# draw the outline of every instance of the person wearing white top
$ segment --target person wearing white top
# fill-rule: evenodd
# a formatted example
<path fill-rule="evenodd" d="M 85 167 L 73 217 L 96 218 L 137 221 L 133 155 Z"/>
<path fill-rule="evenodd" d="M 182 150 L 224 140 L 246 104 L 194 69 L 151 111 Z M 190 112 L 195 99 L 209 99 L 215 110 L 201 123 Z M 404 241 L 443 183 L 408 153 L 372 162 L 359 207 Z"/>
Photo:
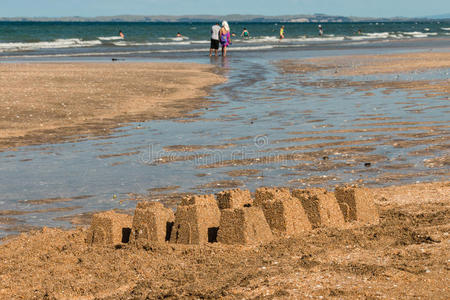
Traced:
<path fill-rule="evenodd" d="M 221 29 L 220 25 L 219 27 L 219 22 L 217 22 L 211 29 L 211 43 L 209 55 L 211 58 L 213 51 L 215 52 L 215 56 L 218 56 L 218 51 L 220 42 L 219 41 L 219 33 Z"/>

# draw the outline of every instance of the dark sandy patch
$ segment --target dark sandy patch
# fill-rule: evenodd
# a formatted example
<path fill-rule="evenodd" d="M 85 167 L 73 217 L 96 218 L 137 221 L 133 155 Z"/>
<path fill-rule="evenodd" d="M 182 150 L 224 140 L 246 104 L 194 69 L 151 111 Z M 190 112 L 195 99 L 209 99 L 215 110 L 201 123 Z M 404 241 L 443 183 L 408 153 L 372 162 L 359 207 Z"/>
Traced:
<path fill-rule="evenodd" d="M 81 206 L 72 206 L 70 207 L 50 208 L 45 209 L 33 210 L 29 210 L 25 211 L 21 210 L 22 211 L 14 210 L 0 210 L 0 216 L 13 216 L 32 214 L 42 213 L 57 212 L 61 212 L 72 211 L 81 208 Z"/>
<path fill-rule="evenodd" d="M 130 156 L 138 155 L 140 152 L 141 151 L 136 151 L 134 152 L 119 153 L 113 154 L 106 154 L 97 156 L 97 158 L 102 159 L 113 158 L 115 157 Z"/>
<path fill-rule="evenodd" d="M 176 185 L 174 186 L 170 186 L 156 187 L 148 189 L 147 191 L 151 193 L 159 193 L 163 192 L 172 191 L 179 189 L 181 187 Z"/>
<path fill-rule="evenodd" d="M 227 175 L 231 177 L 249 177 L 256 176 L 260 174 L 261 174 L 261 170 L 255 169 L 238 169 L 240 170 L 235 170 L 226 172 Z"/>
<path fill-rule="evenodd" d="M 70 202 L 76 200 L 82 200 L 91 198 L 94 195 L 80 195 L 82 196 L 78 196 L 67 198 L 61 198 L 59 197 L 42 199 L 32 200 L 23 200 L 17 201 L 20 203 L 35 205 L 42 205 L 56 203 L 66 202 Z"/>
<path fill-rule="evenodd" d="M 191 152 L 201 150 L 208 150 L 225 149 L 227 148 L 236 146 L 235 144 L 227 143 L 229 144 L 213 145 L 175 145 L 163 147 L 165 151 L 184 152 Z"/>
<path fill-rule="evenodd" d="M 195 189 L 198 190 L 202 190 L 219 189 L 234 188 L 242 186 L 244 184 L 242 181 L 236 180 L 217 180 L 219 181 L 215 181 L 200 185 L 196 186 Z"/>

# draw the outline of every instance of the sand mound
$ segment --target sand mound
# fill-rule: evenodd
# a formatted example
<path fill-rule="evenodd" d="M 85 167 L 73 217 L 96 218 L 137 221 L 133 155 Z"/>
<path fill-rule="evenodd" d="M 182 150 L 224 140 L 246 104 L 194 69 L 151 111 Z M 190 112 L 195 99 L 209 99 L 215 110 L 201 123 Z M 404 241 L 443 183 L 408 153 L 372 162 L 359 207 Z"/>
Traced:
<path fill-rule="evenodd" d="M 210 201 L 214 196 L 186 199 L 176 212 L 175 221 L 161 204 L 145 202 L 137 204 L 134 223 L 130 223 L 131 216 L 123 216 L 112 213 L 103 213 L 93 218 L 91 229 L 80 228 L 76 230 L 45 229 L 21 235 L 0 245 L 0 299 L 190 299 L 297 298 L 352 299 L 405 298 L 446 299 L 449 292 L 450 278 L 448 264 L 449 242 L 450 184 L 432 184 L 376 189 L 378 221 L 374 224 L 360 223 L 358 219 L 359 212 L 351 213 L 355 220 L 348 219 L 340 229 L 334 221 L 326 222 L 327 210 L 337 205 L 328 206 L 333 193 L 327 191 L 328 201 L 324 196 L 324 190 L 292 191 L 292 200 L 298 201 L 304 209 L 307 221 L 315 224 L 315 229 L 305 231 L 287 238 L 272 233 L 262 208 L 258 206 L 220 209 Z M 209 226 L 218 226 L 217 244 L 198 240 L 193 246 L 195 233 L 186 244 L 166 242 L 167 231 L 164 227 L 164 220 L 178 222 L 184 220 L 202 230 L 204 237 Z M 157 230 L 148 235 L 138 235 L 139 243 L 120 241 L 121 229 L 130 227 L 137 233 L 137 227 Z M 87 239 L 98 228 L 113 239 L 103 239 Z M 197 210 L 214 216 L 214 225 L 205 224 Z M 192 210 L 193 216 L 177 218 L 180 210 Z M 422 187 L 427 193 L 416 192 L 413 200 L 406 191 L 420 191 Z M 307 207 L 301 203 L 312 198 L 316 203 Z M 348 197 L 359 197 L 356 191 Z M 153 220 L 160 216 L 158 225 Z M 354 205 L 356 210 L 362 206 Z M 314 218 L 309 217 L 315 211 Z"/>

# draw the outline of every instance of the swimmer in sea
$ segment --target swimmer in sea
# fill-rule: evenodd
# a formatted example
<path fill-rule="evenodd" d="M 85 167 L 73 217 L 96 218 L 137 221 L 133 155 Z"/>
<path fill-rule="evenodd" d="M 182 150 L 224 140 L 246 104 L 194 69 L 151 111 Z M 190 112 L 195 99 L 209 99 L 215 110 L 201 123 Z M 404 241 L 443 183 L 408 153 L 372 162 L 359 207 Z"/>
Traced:
<path fill-rule="evenodd" d="M 181 33 L 179 31 L 176 36 L 178 37 L 182 37 Z"/>
<path fill-rule="evenodd" d="M 241 34 L 241 37 L 245 37 L 243 38 L 248 39 L 250 35 L 247 29 L 245 28 L 244 28 Z"/>
<path fill-rule="evenodd" d="M 125 37 L 122 31 L 120 29 L 119 34 L 119 35 L 122 39 L 123 38 Z"/>
<path fill-rule="evenodd" d="M 279 36 L 281 42 L 282 38 L 283 40 L 285 36 L 284 35 L 284 27 L 285 29 L 284 25 L 282 27 L 281 25 Z"/>
<path fill-rule="evenodd" d="M 319 32 L 319 36 L 323 36 L 323 30 L 322 25 L 318 25 Z"/>

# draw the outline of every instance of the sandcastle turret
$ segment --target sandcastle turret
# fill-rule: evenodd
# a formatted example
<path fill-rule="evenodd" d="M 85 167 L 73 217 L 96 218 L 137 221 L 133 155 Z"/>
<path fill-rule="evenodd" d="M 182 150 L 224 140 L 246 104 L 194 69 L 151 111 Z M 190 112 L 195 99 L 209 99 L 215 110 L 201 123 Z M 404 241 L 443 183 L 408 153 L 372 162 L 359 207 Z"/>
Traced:
<path fill-rule="evenodd" d="M 335 193 L 336 198 L 343 213 L 345 221 L 355 223 L 358 225 L 373 224 L 378 224 L 379 220 L 379 215 L 373 199 L 373 196 L 369 190 L 365 188 L 360 188 L 353 186 L 343 186 L 336 188 Z"/>
<path fill-rule="evenodd" d="M 343 227 L 345 224 L 344 217 L 334 194 L 326 191 L 326 189 L 318 188 L 311 188 L 309 189 L 297 189 L 292 191 L 292 195 L 300 200 L 304 209 L 313 228 L 316 228 L 321 226 L 330 227 Z"/>
<path fill-rule="evenodd" d="M 87 237 L 87 243 L 93 245 L 101 245 L 116 246 L 124 244 L 129 242 L 130 235 L 131 231 L 133 217 L 129 215 L 117 213 L 112 211 L 105 212 L 94 214 L 91 222 L 91 226 L 88 232 Z"/>
<path fill-rule="evenodd" d="M 254 204 L 257 207 L 261 207 L 264 213 L 266 219 L 271 229 L 274 234 L 280 234 L 284 236 L 289 236 L 301 234 L 302 232 L 313 229 L 299 199 L 293 198 L 288 188 L 260 188 L 256 190 Z"/>
<path fill-rule="evenodd" d="M 267 242 L 272 240 L 273 236 L 270 228 L 266 220 L 262 209 L 258 207 L 251 207 L 253 200 L 251 197 L 250 191 L 246 190 L 236 189 L 222 192 L 216 195 L 218 204 L 221 209 L 221 216 L 218 237 L 218 242 L 226 244 L 236 244 L 249 245 Z"/>
<path fill-rule="evenodd" d="M 150 243 L 162 243 L 169 241 L 175 217 L 172 210 L 164 207 L 162 203 L 159 202 L 143 201 L 137 204 L 133 220 L 131 237 L 130 238 L 130 242 L 139 245 Z"/>
<path fill-rule="evenodd" d="M 220 223 L 220 212 L 214 195 L 205 195 L 201 196 L 192 196 L 183 198 L 175 214 L 175 221 L 170 240 L 172 243 L 187 244 L 202 244 L 210 242 L 216 242 Z"/>

